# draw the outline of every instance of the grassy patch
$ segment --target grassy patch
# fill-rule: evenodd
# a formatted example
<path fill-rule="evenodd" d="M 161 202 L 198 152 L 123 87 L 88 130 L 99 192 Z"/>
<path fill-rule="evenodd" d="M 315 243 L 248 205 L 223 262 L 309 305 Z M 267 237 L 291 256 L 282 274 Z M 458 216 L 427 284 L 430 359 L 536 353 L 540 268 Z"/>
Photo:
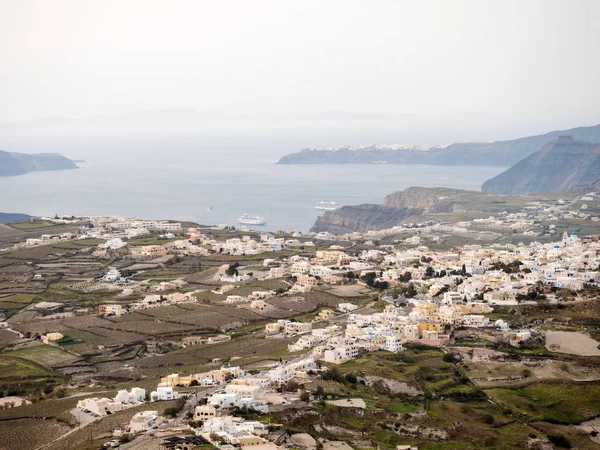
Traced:
<path fill-rule="evenodd" d="M 15 294 L 0 298 L 0 311 L 5 311 L 11 315 L 20 310 L 24 308 L 32 302 L 36 295 L 30 294 Z"/>
<path fill-rule="evenodd" d="M 412 404 L 405 403 L 394 401 L 389 405 L 389 407 L 390 411 L 396 413 L 404 414 L 405 413 L 412 413 L 420 409 L 416 406 Z"/>
<path fill-rule="evenodd" d="M 59 374 L 55 373 L 36 363 L 19 357 L 0 355 L 0 391 L 6 395 L 10 395 L 27 393 L 35 389 L 39 389 L 49 385 L 55 385 L 62 382 L 63 378 Z"/>
<path fill-rule="evenodd" d="M 30 231 L 43 230 L 54 227 L 64 227 L 64 224 L 58 224 L 50 221 L 40 220 L 27 220 L 29 221 L 13 222 L 6 225 L 16 229 L 23 231 Z"/>
<path fill-rule="evenodd" d="M 554 423 L 571 424 L 576 424 L 597 416 L 600 409 L 600 383 L 535 383 L 525 387 L 510 389 L 489 389 L 484 392 L 503 406 L 511 407 L 522 416 L 528 420 L 542 420 Z"/>
<path fill-rule="evenodd" d="M 74 359 L 74 356 L 53 346 L 39 344 L 35 344 L 23 349 L 6 352 L 2 355 L 17 357 L 32 361 L 47 367 L 58 365 L 67 361 Z"/>

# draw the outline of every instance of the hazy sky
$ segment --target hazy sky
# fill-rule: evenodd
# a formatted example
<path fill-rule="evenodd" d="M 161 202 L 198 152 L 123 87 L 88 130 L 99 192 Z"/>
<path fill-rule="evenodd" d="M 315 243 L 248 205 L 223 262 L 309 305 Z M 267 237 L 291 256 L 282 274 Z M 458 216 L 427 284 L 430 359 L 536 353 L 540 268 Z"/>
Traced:
<path fill-rule="evenodd" d="M 457 123 L 481 125 L 501 129 L 600 124 L 600 0 L 398 1 L 368 0 L 314 1 L 170 1 L 0 0 L 0 124 L 49 116 L 86 117 L 101 114 L 124 114 L 132 111 L 176 108 L 239 113 L 319 113 L 333 111 L 391 114 L 414 114 L 442 121 L 449 126 Z"/>

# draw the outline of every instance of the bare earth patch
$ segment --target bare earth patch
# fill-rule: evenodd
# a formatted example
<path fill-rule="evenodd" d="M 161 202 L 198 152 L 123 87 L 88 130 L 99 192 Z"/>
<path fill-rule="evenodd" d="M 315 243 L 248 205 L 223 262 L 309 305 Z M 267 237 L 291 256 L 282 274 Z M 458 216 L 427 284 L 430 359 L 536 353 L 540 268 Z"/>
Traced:
<path fill-rule="evenodd" d="M 29 404 L 31 403 L 25 399 L 21 397 L 13 396 L 7 396 L 9 397 L 0 398 L 0 405 L 4 405 L 11 404 L 15 407 L 16 407 Z"/>
<path fill-rule="evenodd" d="M 376 376 L 367 376 L 366 378 L 367 384 L 371 386 L 374 382 L 380 382 L 384 383 L 391 392 L 396 393 L 401 393 L 406 394 L 412 396 L 416 396 L 422 394 L 423 392 L 415 387 L 411 386 L 404 382 L 387 378 Z"/>
<path fill-rule="evenodd" d="M 342 441 L 328 441 L 323 443 L 323 450 L 352 450 L 352 447 L 351 447 L 346 443 Z"/>
<path fill-rule="evenodd" d="M 326 403 L 341 407 L 348 407 L 365 409 L 366 405 L 364 400 L 360 398 L 353 398 L 355 399 L 350 399 L 330 400 Z"/>
<path fill-rule="evenodd" d="M 591 440 L 599 444 L 600 444 L 600 432 L 595 436 L 589 435 L 594 431 L 598 432 L 600 429 L 600 418 L 596 418 L 585 422 L 583 422 L 575 427 L 583 431 L 588 434 Z"/>
<path fill-rule="evenodd" d="M 546 334 L 546 346 L 549 350 L 561 353 L 567 353 L 582 356 L 600 356 L 599 342 L 581 333 L 560 331 L 548 331 Z"/>
<path fill-rule="evenodd" d="M 314 438 L 310 435 L 306 433 L 299 433 L 291 436 L 292 440 L 296 442 L 300 447 L 307 449 L 316 449 L 317 443 Z"/>

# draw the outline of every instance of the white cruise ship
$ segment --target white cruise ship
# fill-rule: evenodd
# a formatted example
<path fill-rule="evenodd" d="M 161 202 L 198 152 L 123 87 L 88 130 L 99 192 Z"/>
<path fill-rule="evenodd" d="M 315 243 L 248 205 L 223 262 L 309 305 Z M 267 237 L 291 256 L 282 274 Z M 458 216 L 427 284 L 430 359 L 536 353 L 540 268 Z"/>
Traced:
<path fill-rule="evenodd" d="M 253 225 L 264 225 L 267 223 L 266 222 L 262 217 L 258 216 L 249 216 L 249 215 L 245 213 L 245 214 L 238 218 L 238 223 L 242 224 Z"/>
<path fill-rule="evenodd" d="M 321 210 L 326 210 L 331 211 L 335 210 L 339 208 L 339 205 L 335 202 L 319 201 L 315 207 L 315 208 Z"/>

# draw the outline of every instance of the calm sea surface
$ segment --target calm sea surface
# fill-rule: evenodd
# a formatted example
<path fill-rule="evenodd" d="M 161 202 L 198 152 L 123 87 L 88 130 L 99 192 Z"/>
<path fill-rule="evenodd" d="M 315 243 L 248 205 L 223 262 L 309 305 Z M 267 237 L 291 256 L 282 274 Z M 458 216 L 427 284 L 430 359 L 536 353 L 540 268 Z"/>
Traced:
<path fill-rule="evenodd" d="M 60 214 L 89 215 L 111 214 L 151 219 L 166 219 L 189 220 L 204 224 L 226 224 L 237 225 L 237 218 L 244 213 L 263 216 L 267 222 L 266 230 L 278 229 L 307 231 L 321 212 L 315 209 L 315 205 L 319 200 L 334 201 L 340 204 L 380 203 L 386 194 L 412 186 L 445 187 L 478 190 L 483 182 L 506 169 L 498 166 L 362 165 L 275 165 L 277 158 L 245 155 L 214 155 L 209 162 L 203 158 L 173 157 L 166 152 L 159 157 L 137 159 L 135 163 L 124 161 L 115 154 L 102 158 L 93 158 L 76 170 L 32 173 L 22 176 L 0 178 L 0 212 L 20 212 L 38 216 Z"/>

